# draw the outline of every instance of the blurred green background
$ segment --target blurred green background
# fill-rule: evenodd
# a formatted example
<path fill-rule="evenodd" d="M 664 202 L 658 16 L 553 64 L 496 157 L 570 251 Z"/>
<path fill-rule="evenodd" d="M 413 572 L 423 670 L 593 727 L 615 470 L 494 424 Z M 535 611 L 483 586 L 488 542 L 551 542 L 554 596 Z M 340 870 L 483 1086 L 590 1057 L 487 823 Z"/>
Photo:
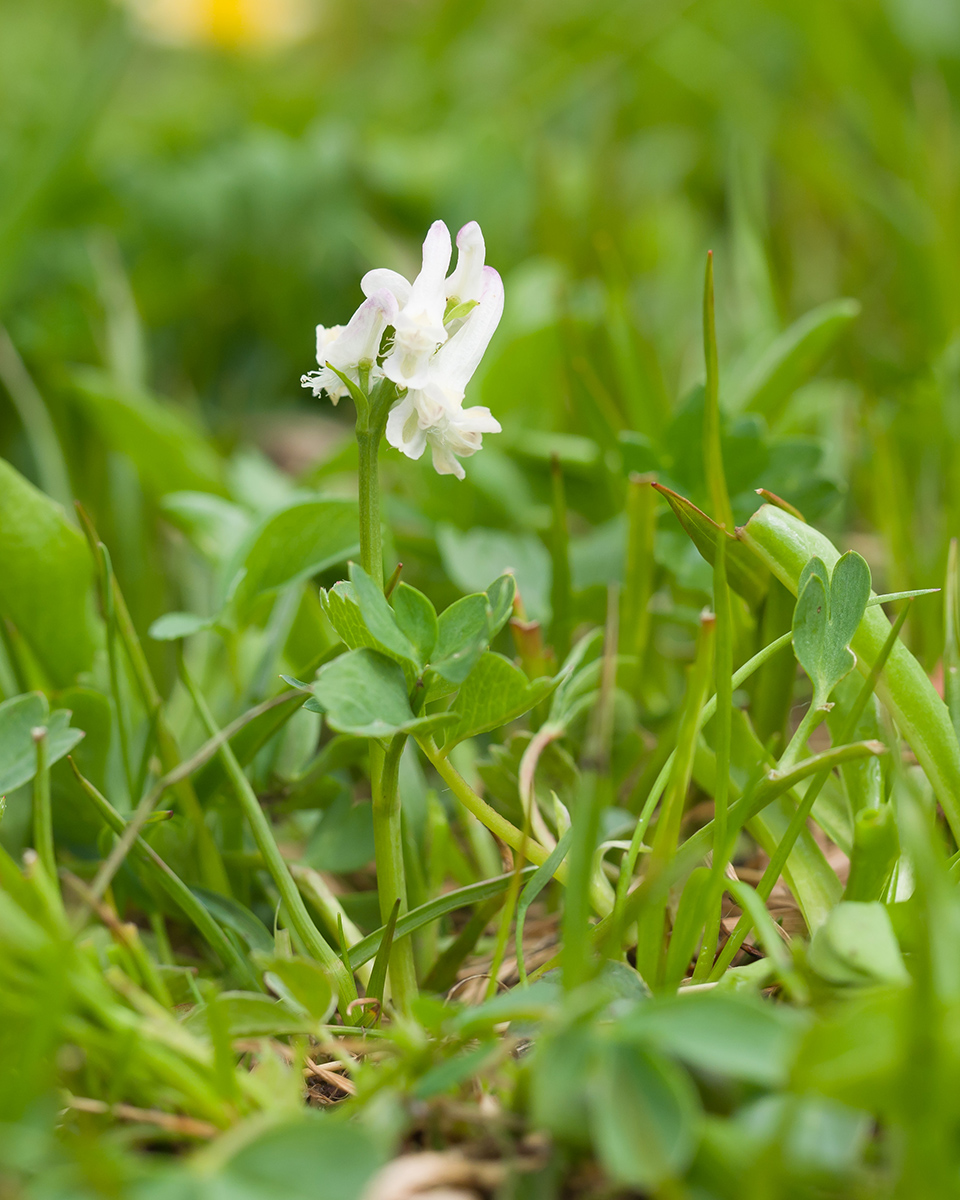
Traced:
<path fill-rule="evenodd" d="M 491 407 L 505 428 L 469 465 L 466 485 L 387 462 L 397 532 L 430 558 L 434 520 L 537 531 L 548 521 L 548 452 L 561 446 L 581 534 L 616 516 L 625 470 L 653 468 L 696 497 L 697 479 L 683 479 L 682 456 L 698 462 L 697 425 L 676 420 L 701 373 L 700 298 L 705 250 L 715 249 L 723 398 L 733 422 L 728 432 L 760 450 L 742 482 L 771 486 L 866 554 L 884 587 L 940 583 L 949 533 L 960 526 L 960 294 L 956 288 L 960 7 L 950 0 L 644 0 L 598 4 L 577 0 L 396 0 L 143 0 L 126 6 L 95 0 L 3 0 L 0 15 L 0 315 L 9 336 L 0 346 L 0 452 L 36 482 L 83 498 L 104 530 L 140 621 L 186 603 L 165 581 L 169 540 L 154 538 L 159 497 L 182 488 L 270 493 L 270 461 L 306 481 L 349 490 L 350 448 L 337 449 L 348 417 L 300 390 L 299 375 L 313 365 L 313 325 L 345 320 L 359 301 L 358 275 L 374 264 L 412 271 L 429 221 L 478 219 L 507 285 L 507 312 L 472 398 Z M 845 297 L 853 299 L 811 371 L 747 420 L 733 419 L 773 340 L 811 308 Z M 68 481 L 42 462 L 49 438 L 23 365 L 40 391 L 67 459 Z M 931 666 L 940 649 L 934 605 L 911 638 Z M 199 441 L 185 450 L 183 420 L 211 433 L 218 459 Z M 605 567 L 585 563 L 580 583 L 603 578 Z M 237 446 L 257 446 L 265 457 L 235 456 Z"/>

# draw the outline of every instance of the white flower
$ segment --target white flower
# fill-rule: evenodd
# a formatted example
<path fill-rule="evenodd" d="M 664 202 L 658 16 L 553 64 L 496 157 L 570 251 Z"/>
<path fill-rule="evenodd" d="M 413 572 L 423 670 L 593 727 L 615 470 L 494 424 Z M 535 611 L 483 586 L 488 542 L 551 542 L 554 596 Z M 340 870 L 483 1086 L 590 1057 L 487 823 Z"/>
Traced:
<path fill-rule="evenodd" d="M 376 380 L 382 373 L 376 362 L 385 328 L 396 320 L 397 304 L 392 291 L 381 289 L 372 294 L 362 303 L 346 326 L 339 325 L 331 327 L 317 326 L 317 360 L 320 370 L 302 376 L 301 385 L 312 389 L 317 396 L 325 390 L 332 403 L 336 405 L 340 397 L 347 394 L 349 389 L 332 368 L 336 368 L 354 382 L 358 382 L 361 366 L 367 370 L 370 382 Z"/>
<path fill-rule="evenodd" d="M 465 225 L 457 235 L 458 258 L 455 270 L 445 278 L 451 255 L 450 234 L 444 222 L 438 221 L 431 226 L 423 245 L 423 263 L 421 271 L 413 284 L 397 272 L 383 268 L 370 271 L 362 278 L 361 287 L 367 296 L 379 289 L 387 289 L 393 294 L 399 307 L 393 351 L 384 364 L 384 374 L 400 387 L 419 388 L 424 385 L 428 363 L 436 351 L 462 322 L 445 327 L 445 316 L 451 301 L 456 305 L 479 299 L 483 278 L 485 246 L 480 226 L 474 221 Z"/>
<path fill-rule="evenodd" d="M 466 475 L 456 456 L 469 457 L 482 447 L 482 434 L 500 432 L 501 426 L 486 407 L 476 406 L 467 409 L 457 408 L 452 413 L 441 409 L 433 414 L 432 421 L 418 406 L 414 393 L 409 392 L 389 414 L 386 439 L 410 459 L 420 459 L 427 445 L 431 446 L 433 465 L 439 474 L 455 474 L 461 480 Z"/>
<path fill-rule="evenodd" d="M 499 323 L 503 308 L 503 284 L 494 268 L 482 267 L 477 307 L 467 317 L 460 328 L 431 358 L 424 369 L 422 387 L 411 388 L 389 415 L 386 434 L 388 441 L 408 457 L 418 459 L 429 443 L 437 472 L 464 478 L 464 471 L 456 457 L 469 457 L 481 448 L 483 432 L 500 432 L 500 425 L 485 406 L 463 409 L 462 403 L 466 389 Z"/>

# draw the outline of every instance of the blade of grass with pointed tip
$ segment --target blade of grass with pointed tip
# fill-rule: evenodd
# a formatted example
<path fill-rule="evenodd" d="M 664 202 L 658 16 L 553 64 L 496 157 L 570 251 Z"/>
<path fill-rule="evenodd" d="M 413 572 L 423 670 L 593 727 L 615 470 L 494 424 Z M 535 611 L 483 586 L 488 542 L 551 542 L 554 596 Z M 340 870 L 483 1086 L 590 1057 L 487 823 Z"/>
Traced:
<path fill-rule="evenodd" d="M 380 945 L 377 952 L 367 991 L 367 996 L 375 998 L 382 1009 L 384 989 L 391 951 L 395 934 L 397 920 L 400 909 L 400 898 L 396 899 L 389 918 L 384 927 Z"/>
<path fill-rule="evenodd" d="M 715 316 L 713 265 L 713 252 L 709 250 L 706 264 L 703 303 L 703 335 L 706 376 L 704 396 L 703 451 L 705 475 L 715 521 L 729 532 L 735 527 L 724 470 L 721 441 L 721 417 L 719 403 L 719 374 Z"/>

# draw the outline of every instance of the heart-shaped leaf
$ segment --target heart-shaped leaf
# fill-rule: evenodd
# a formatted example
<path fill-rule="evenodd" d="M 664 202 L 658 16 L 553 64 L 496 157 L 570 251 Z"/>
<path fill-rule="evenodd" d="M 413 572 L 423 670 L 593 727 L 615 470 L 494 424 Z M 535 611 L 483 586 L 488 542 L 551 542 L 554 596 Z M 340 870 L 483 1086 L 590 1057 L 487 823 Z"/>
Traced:
<path fill-rule="evenodd" d="M 395 661 L 372 649 L 362 648 L 345 653 L 320 669 L 317 679 L 310 688 L 330 727 L 336 731 L 366 737 L 387 738 L 401 732 L 424 734 L 456 720 L 455 715 L 444 713 L 421 717 L 415 716 L 409 702 L 403 670 Z"/>
<path fill-rule="evenodd" d="M 0 796 L 30 781 L 36 773 L 37 749 L 31 734 L 32 728 L 44 726 L 47 730 L 47 762 L 51 765 L 61 759 L 73 749 L 84 736 L 83 730 L 70 727 L 70 711 L 60 709 L 50 714 L 45 697 L 40 693 L 28 693 L 8 699 L 0 705 Z"/>
<path fill-rule="evenodd" d="M 814 557 L 804 567 L 798 583 L 798 598 L 793 621 L 794 647 L 797 658 L 813 683 L 815 704 L 825 704 L 835 685 L 853 669 L 856 659 L 849 647 L 863 617 L 870 596 L 871 578 L 869 567 L 861 556 L 851 551 L 840 558 L 831 574 L 821 559 Z"/>
<path fill-rule="evenodd" d="M 480 733 L 499 728 L 532 709 L 557 686 L 558 678 L 545 678 L 529 681 L 522 671 L 502 655 L 488 651 L 481 658 L 461 688 L 454 709 L 458 721 L 447 732 L 443 753 L 448 752 L 457 742 Z"/>

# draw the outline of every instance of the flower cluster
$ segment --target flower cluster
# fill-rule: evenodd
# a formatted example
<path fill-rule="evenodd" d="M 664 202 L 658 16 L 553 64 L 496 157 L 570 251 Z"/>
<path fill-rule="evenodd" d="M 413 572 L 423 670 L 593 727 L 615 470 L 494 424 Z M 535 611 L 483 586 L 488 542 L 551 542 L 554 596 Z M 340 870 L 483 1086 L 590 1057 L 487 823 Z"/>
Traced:
<path fill-rule="evenodd" d="M 360 283 L 366 298 L 346 326 L 317 327 L 317 358 L 319 369 L 300 380 L 317 395 L 324 391 L 334 404 L 350 391 L 343 378 L 368 389 L 384 378 L 396 386 L 399 400 L 388 416 L 386 439 L 409 458 L 418 459 L 429 444 L 437 472 L 465 477 L 459 458 L 468 457 L 481 448 L 483 433 L 500 432 L 500 425 L 486 407 L 463 408 L 464 393 L 498 325 L 503 309 L 503 286 L 499 274 L 485 263 L 485 243 L 478 223 L 465 224 L 457 236 L 458 257 L 455 269 L 448 275 L 452 251 L 450 233 L 442 220 L 433 223 L 424 241 L 422 269 L 413 283 L 394 271 L 378 268 L 367 273 Z"/>

